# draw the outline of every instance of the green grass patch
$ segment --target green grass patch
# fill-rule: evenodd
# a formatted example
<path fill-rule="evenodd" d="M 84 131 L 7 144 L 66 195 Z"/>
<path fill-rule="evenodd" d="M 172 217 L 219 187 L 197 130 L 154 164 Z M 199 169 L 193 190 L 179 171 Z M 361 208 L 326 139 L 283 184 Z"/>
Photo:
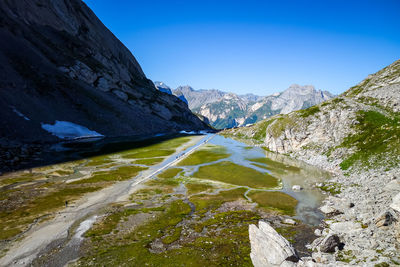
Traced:
<path fill-rule="evenodd" d="M 161 158 L 163 157 L 159 158 L 155 158 L 141 159 L 135 160 L 134 164 L 150 165 L 154 165 L 162 162 L 165 158 Z"/>
<path fill-rule="evenodd" d="M 230 156 L 230 154 L 226 153 L 226 149 L 224 147 L 216 146 L 207 146 L 207 147 L 200 150 L 196 151 L 188 156 L 188 157 L 184 159 L 177 164 L 179 166 L 189 166 L 202 164 L 211 162 L 226 158 Z"/>
<path fill-rule="evenodd" d="M 269 120 L 262 121 L 258 123 L 257 123 L 251 128 L 255 130 L 253 137 L 252 138 L 260 142 L 264 142 L 264 141 L 266 137 L 266 130 L 271 123 L 275 121 L 275 119 L 267 119 Z"/>
<path fill-rule="evenodd" d="M 47 213 L 53 212 L 65 205 L 65 201 L 73 201 L 79 198 L 86 193 L 93 192 L 102 188 L 98 187 L 70 187 L 58 190 L 39 197 L 30 201 L 26 204 L 14 210 L 4 211 L 0 212 L 1 221 L 0 222 L 0 240 L 8 239 L 22 232 L 36 218 Z"/>
<path fill-rule="evenodd" d="M 217 214 L 211 219 L 205 222 L 203 227 L 209 228 L 203 236 L 181 240 L 182 228 L 176 226 L 190 213 L 190 208 L 184 201 L 179 200 L 171 203 L 165 211 L 128 234 L 116 239 L 112 237 L 102 238 L 101 232 L 91 236 L 91 248 L 85 256 L 79 260 L 79 264 L 84 266 L 93 265 L 113 265 L 117 266 L 129 264 L 131 266 L 242 266 L 253 266 L 249 256 L 250 246 L 248 235 L 248 225 L 256 222 L 261 218 L 256 214 L 250 211 L 234 211 Z M 164 244 L 168 245 L 174 242 L 178 242 L 179 246 L 157 253 L 150 252 L 152 242 L 159 238 Z"/>
<path fill-rule="evenodd" d="M 174 153 L 175 151 L 176 150 L 168 149 L 159 149 L 161 150 L 152 149 L 152 150 L 136 152 L 134 153 L 125 154 L 124 153 L 123 158 L 128 159 L 139 159 L 146 158 L 163 157 L 168 156 Z"/>
<path fill-rule="evenodd" d="M 340 147 L 355 147 L 357 151 L 341 162 L 340 166 L 343 170 L 347 170 L 356 163 L 361 163 L 362 166 L 369 167 L 373 167 L 385 165 L 387 166 L 398 165 L 396 159 L 400 152 L 400 123 L 399 125 L 400 120 L 398 116 L 388 117 L 381 113 L 376 111 L 360 111 L 357 116 L 359 123 L 355 126 L 357 133 L 346 137 Z"/>
<path fill-rule="evenodd" d="M 207 191 L 214 188 L 214 187 L 208 184 L 204 183 L 198 183 L 188 182 L 190 183 L 186 183 L 185 185 L 188 191 L 188 193 L 189 195 L 198 193 Z"/>
<path fill-rule="evenodd" d="M 88 167 L 94 166 L 97 166 L 106 164 L 111 163 L 114 161 L 109 158 L 109 155 L 102 155 L 98 156 L 89 158 L 89 162 L 88 162 L 84 165 Z"/>
<path fill-rule="evenodd" d="M 222 182 L 234 185 L 244 186 L 248 186 L 252 188 L 262 188 L 266 189 L 271 188 L 275 188 L 279 186 L 279 180 L 269 174 L 260 172 L 248 167 L 242 166 L 228 161 L 225 161 L 210 165 L 201 166 L 197 172 L 192 175 L 196 178 L 211 180 Z"/>
<path fill-rule="evenodd" d="M 316 105 L 306 109 L 300 110 L 298 112 L 300 116 L 300 117 L 304 118 L 314 115 L 319 112 L 320 112 L 320 110 L 319 106 Z"/>
<path fill-rule="evenodd" d="M 180 168 L 168 168 L 168 169 L 159 174 L 158 173 L 158 177 L 163 178 L 170 179 L 168 178 L 173 178 L 184 169 Z"/>
<path fill-rule="evenodd" d="M 298 167 L 281 163 L 282 162 L 278 162 L 265 157 L 266 158 L 248 158 L 247 160 L 258 163 L 266 164 L 268 169 L 272 171 L 281 171 L 283 170 L 293 172 L 300 172 L 301 169 Z M 255 165 L 259 167 L 261 166 L 259 165 Z"/>
<path fill-rule="evenodd" d="M 337 183 L 328 183 L 318 188 L 326 192 L 328 192 L 333 195 L 335 195 L 341 193 L 341 184 Z"/>
<path fill-rule="evenodd" d="M 254 202 L 258 203 L 259 206 L 268 210 L 272 210 L 277 211 L 284 214 L 291 215 L 295 215 L 295 209 L 297 205 L 298 201 L 294 198 L 284 193 L 280 192 L 269 192 L 251 191 L 248 195 Z"/>
<path fill-rule="evenodd" d="M 271 135 L 275 138 L 279 137 L 282 133 L 284 131 L 289 128 L 293 128 L 297 126 L 296 119 L 297 118 L 292 118 L 291 116 L 287 115 L 283 115 L 283 116 L 274 120 L 274 123 L 271 123 L 270 127 L 268 127 L 268 130 Z"/>
<path fill-rule="evenodd" d="M 247 190 L 246 188 L 231 189 L 233 190 L 222 191 L 218 194 L 215 195 L 205 194 L 196 195 L 189 198 L 190 201 L 195 204 L 196 208 L 196 212 L 201 214 L 206 212 L 210 210 L 215 210 L 219 208 L 223 203 L 233 201 L 240 199 L 245 199 L 244 194 Z"/>
<path fill-rule="evenodd" d="M 97 172 L 93 173 L 91 177 L 86 179 L 79 180 L 71 183 L 72 184 L 83 184 L 90 183 L 107 182 L 111 182 L 127 180 L 135 176 L 141 171 L 148 169 L 147 167 L 133 166 L 124 166 L 114 170 Z"/>
<path fill-rule="evenodd" d="M 165 244 L 170 244 L 176 241 L 180 238 L 182 230 L 182 227 L 176 227 L 172 229 L 172 234 L 170 234 L 163 238 L 162 241 Z"/>

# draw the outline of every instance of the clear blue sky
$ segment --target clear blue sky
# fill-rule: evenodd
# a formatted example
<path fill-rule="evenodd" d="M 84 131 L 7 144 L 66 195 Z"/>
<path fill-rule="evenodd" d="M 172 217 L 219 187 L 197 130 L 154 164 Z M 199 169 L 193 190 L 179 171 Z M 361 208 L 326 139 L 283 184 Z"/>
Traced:
<path fill-rule="evenodd" d="M 147 77 L 155 81 L 162 81 L 174 88 L 179 85 L 190 85 L 197 89 L 208 89 L 212 88 L 239 93 L 254 93 L 260 95 L 265 95 L 286 89 L 292 83 L 315 85 L 319 89 L 328 90 L 334 93 L 340 93 L 364 79 L 368 74 L 373 73 L 400 58 L 400 0 L 352 1 L 330 0 L 308 1 L 261 1 L 245 0 L 241 1 L 205 0 L 162 1 L 142 0 L 84 0 L 111 31 L 130 49 L 141 65 Z"/>

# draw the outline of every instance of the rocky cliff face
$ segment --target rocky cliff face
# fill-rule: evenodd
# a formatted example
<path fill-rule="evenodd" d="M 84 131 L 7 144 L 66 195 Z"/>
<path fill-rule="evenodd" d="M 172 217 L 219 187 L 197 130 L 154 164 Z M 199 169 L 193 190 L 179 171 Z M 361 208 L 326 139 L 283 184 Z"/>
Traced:
<path fill-rule="evenodd" d="M 218 129 L 228 128 L 250 124 L 257 122 L 277 114 L 286 114 L 296 110 L 304 109 L 330 99 L 334 96 L 326 91 L 317 90 L 311 85 L 302 86 L 294 84 L 283 92 L 264 97 L 252 94 L 240 95 L 225 92 L 213 89 L 211 90 L 195 90 L 189 86 L 181 86 L 173 90 L 173 94 L 179 97 L 184 101 L 188 103 L 190 109 L 194 112 L 208 118 L 212 126 Z M 156 83 L 156 87 L 161 91 L 165 90 L 169 87 L 164 84 Z"/>
<path fill-rule="evenodd" d="M 151 81 L 147 79 L 138 63 L 128 49 L 108 30 L 88 7 L 80 0 L 65 1 L 61 0 L 9 1 L 0 1 L 0 101 L 2 109 L 0 116 L 2 123 L 0 137 L 28 142 L 58 140 L 42 128 L 42 124 L 54 124 L 56 120 L 70 122 L 107 136 L 139 135 L 193 129 L 202 129 L 206 127 L 196 116 L 192 114 L 185 104 L 174 96 L 159 92 Z"/>
<path fill-rule="evenodd" d="M 263 146 L 274 152 L 284 153 L 335 173 L 333 178 L 318 186 L 330 194 L 320 209 L 328 220 L 321 224 L 322 231 L 317 232 L 318 237 L 308 248 L 313 250 L 312 257 L 316 264 L 338 266 L 346 262 L 353 266 L 371 266 L 381 264 L 386 267 L 400 260 L 400 211 L 399 207 L 400 195 L 400 114 L 399 110 L 400 92 L 400 59 L 392 64 L 367 78 L 338 97 L 307 109 L 283 115 L 278 115 L 250 126 L 223 132 L 226 134 L 251 143 Z M 337 248 L 326 249 L 325 243 L 335 239 L 344 244 L 343 252 Z M 263 245 L 256 244 L 256 248 Z"/>
<path fill-rule="evenodd" d="M 180 86 L 173 90 L 173 94 L 179 97 L 182 97 L 187 100 L 188 105 L 191 110 L 196 111 L 203 105 L 214 102 L 223 97 L 226 93 L 215 89 L 207 90 L 201 89 L 203 90 L 194 90 L 192 87 L 188 86 Z"/>

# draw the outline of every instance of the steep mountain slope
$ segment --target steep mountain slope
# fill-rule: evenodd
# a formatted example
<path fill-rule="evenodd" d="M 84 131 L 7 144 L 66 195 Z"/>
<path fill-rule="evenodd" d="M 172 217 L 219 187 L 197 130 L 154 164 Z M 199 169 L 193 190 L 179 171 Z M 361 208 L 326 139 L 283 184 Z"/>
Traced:
<path fill-rule="evenodd" d="M 211 125 L 217 128 L 228 128 L 237 126 L 241 126 L 254 123 L 277 114 L 285 114 L 295 110 L 304 109 L 332 98 L 332 96 L 329 92 L 317 90 L 311 85 L 302 86 L 294 84 L 284 91 L 266 97 L 262 97 L 251 95 L 240 96 L 233 94 L 226 94 L 221 98 L 209 103 L 203 105 L 199 108 L 193 108 L 192 110 L 200 114 L 209 118 Z"/>
<path fill-rule="evenodd" d="M 226 134 L 251 143 L 264 146 L 271 151 L 288 154 L 335 173 L 334 178 L 320 187 L 331 194 L 321 209 L 330 220 L 325 226 L 324 235 L 313 243 L 313 250 L 317 248 L 329 234 L 337 234 L 345 245 L 343 252 L 337 250 L 333 256 L 317 252 L 313 257 L 321 262 L 336 264 L 334 260 L 344 260 L 352 264 L 370 266 L 382 262 L 393 264 L 400 260 L 400 226 L 398 222 L 400 218 L 400 77 L 400 59 L 392 64 L 367 78 L 338 97 L 307 109 L 273 117 L 251 126 L 225 131 Z"/>
<path fill-rule="evenodd" d="M 151 81 L 147 79 L 140 66 L 128 49 L 108 30 L 88 7 L 80 0 L 67 1 L 59 0 L 12 1 L 6 0 L 0 2 L 0 104 L 2 108 L 0 115 L 2 123 L 0 138 L 30 142 L 58 140 L 55 136 L 43 129 L 41 125 L 48 124 L 53 125 L 56 121 L 69 122 L 107 136 L 139 135 L 192 129 L 202 129 L 206 127 L 196 116 L 192 114 L 185 104 L 174 96 L 159 92 Z"/>
<path fill-rule="evenodd" d="M 190 109 L 194 111 L 198 110 L 202 105 L 214 102 L 223 97 L 226 93 L 215 89 L 207 90 L 202 89 L 200 90 L 194 90 L 192 87 L 188 86 L 179 86 L 179 87 L 174 90 L 173 89 L 173 94 L 181 98 L 183 95 L 184 99 L 186 99 Z"/>

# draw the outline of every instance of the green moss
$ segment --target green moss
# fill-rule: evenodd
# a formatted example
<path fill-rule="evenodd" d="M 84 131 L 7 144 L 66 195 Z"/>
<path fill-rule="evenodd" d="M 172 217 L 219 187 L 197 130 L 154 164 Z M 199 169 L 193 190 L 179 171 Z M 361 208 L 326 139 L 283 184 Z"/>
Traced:
<path fill-rule="evenodd" d="M 111 163 L 114 161 L 109 158 L 109 155 L 102 155 L 98 156 L 89 158 L 89 162 L 85 164 L 89 167 L 93 166 L 97 166 L 106 164 Z"/>
<path fill-rule="evenodd" d="M 202 232 L 204 227 L 206 227 L 209 229 L 213 229 L 215 230 L 222 226 L 226 227 L 229 225 L 234 225 L 240 222 L 243 223 L 245 219 L 246 220 L 250 222 L 257 222 L 257 221 L 262 218 L 257 214 L 251 211 L 245 210 L 243 210 L 239 211 L 231 211 L 219 213 L 212 218 L 196 225 L 195 228 L 197 232 Z"/>
<path fill-rule="evenodd" d="M 163 178 L 167 178 L 165 179 L 172 178 L 173 178 L 184 169 L 180 168 L 168 168 L 168 169 L 159 174 L 158 173 L 158 177 Z"/>
<path fill-rule="evenodd" d="M 230 156 L 230 154 L 226 153 L 226 149 L 222 147 L 218 146 L 209 146 L 200 150 L 196 151 L 178 163 L 178 166 L 189 166 L 202 164 L 211 162 L 226 158 Z"/>
<path fill-rule="evenodd" d="M 278 227 L 274 228 L 277 232 L 290 242 L 293 243 L 294 243 L 294 238 L 296 235 L 296 229 L 294 227 L 290 226 L 286 226 L 282 227 Z"/>
<path fill-rule="evenodd" d="M 314 115 L 319 112 L 320 112 L 320 110 L 319 106 L 315 105 L 317 106 L 313 106 L 309 108 L 298 111 L 298 112 L 300 116 L 300 117 L 305 118 L 309 117 L 310 116 Z"/>
<path fill-rule="evenodd" d="M 267 119 L 269 120 L 262 121 L 252 126 L 252 129 L 254 129 L 254 133 L 253 138 L 254 139 L 260 142 L 264 142 L 264 141 L 266 137 L 266 130 L 271 123 L 275 121 L 274 119 Z"/>
<path fill-rule="evenodd" d="M 195 183 L 191 182 L 186 184 L 185 185 L 187 189 L 189 195 L 194 194 L 201 192 L 204 192 L 214 188 L 214 187 L 208 184 L 202 183 Z"/>
<path fill-rule="evenodd" d="M 80 259 L 79 264 L 84 266 L 91 265 L 123 265 L 127 263 L 134 266 L 252 266 L 249 255 L 250 251 L 250 245 L 248 237 L 248 225 L 256 222 L 261 218 L 252 211 L 234 211 L 217 214 L 211 219 L 206 221 L 203 226 L 207 229 L 202 237 L 182 238 L 182 227 L 175 226 L 191 212 L 189 206 L 180 200 L 173 202 L 165 212 L 161 214 L 118 239 L 110 236 L 104 238 L 100 235 L 91 237 L 92 246 L 85 257 Z M 151 243 L 157 239 L 161 239 L 163 243 L 167 245 L 178 241 L 179 247 L 169 248 L 163 252 L 155 253 L 150 252 Z"/>
<path fill-rule="evenodd" d="M 115 170 L 96 172 L 89 178 L 76 181 L 71 183 L 72 184 L 82 184 L 91 183 L 106 182 L 110 182 L 121 181 L 129 179 L 137 175 L 139 172 L 147 169 L 147 167 L 133 166 L 125 166 L 119 168 Z"/>
<path fill-rule="evenodd" d="M 25 173 L 25 174 L 14 175 L 10 176 L 4 176 L 0 177 L 0 183 L 2 186 L 9 185 L 16 183 L 27 182 L 33 181 L 40 178 L 43 178 L 43 176 L 41 175 Z"/>
<path fill-rule="evenodd" d="M 301 169 L 295 166 L 284 164 L 280 162 L 275 161 L 265 157 L 266 158 L 252 158 L 246 159 L 253 162 L 254 162 L 266 164 L 268 169 L 272 171 L 276 171 L 281 172 L 282 170 L 294 172 L 300 172 Z M 259 165 L 255 165 L 259 167 L 261 166 Z"/>
<path fill-rule="evenodd" d="M 318 188 L 326 192 L 328 192 L 333 195 L 335 195 L 341 193 L 341 184 L 337 183 L 328 183 Z"/>
<path fill-rule="evenodd" d="M 193 177 L 197 178 L 217 181 L 234 185 L 243 186 L 248 186 L 252 188 L 275 188 L 279 186 L 279 180 L 269 174 L 260 172 L 248 167 L 242 166 L 228 161 L 225 161 L 210 165 L 201 166 L 197 172 L 193 174 Z"/>
<path fill-rule="evenodd" d="M 148 159 L 143 159 L 135 160 L 134 164 L 150 165 L 154 165 L 159 163 L 163 161 L 166 158 L 150 158 Z"/>
<path fill-rule="evenodd" d="M 336 257 L 336 260 L 344 262 L 349 263 L 356 258 L 353 254 L 352 250 L 346 250 L 344 251 L 339 251 Z"/>
<path fill-rule="evenodd" d="M 123 155 L 123 158 L 130 159 L 139 159 L 146 158 L 161 157 L 168 156 L 174 153 L 176 151 L 171 149 L 167 149 L 161 150 L 161 149 L 159 150 L 153 150 L 143 151 L 127 154 Z"/>
<path fill-rule="evenodd" d="M 176 227 L 172 229 L 172 234 L 169 235 L 163 238 L 162 241 L 165 244 L 170 244 L 176 241 L 180 238 L 182 230 L 182 227 Z"/>
<path fill-rule="evenodd" d="M 388 117 L 376 111 L 360 111 L 357 116 L 359 123 L 355 126 L 357 133 L 346 137 L 340 147 L 355 147 L 356 151 L 340 163 L 340 167 L 344 170 L 347 170 L 356 163 L 360 163 L 362 166 L 371 167 L 386 165 L 386 166 L 397 165 L 398 163 L 396 159 L 398 154 L 400 154 L 400 139 L 397 137 L 400 136 L 399 117 L 396 116 Z"/>
<path fill-rule="evenodd" d="M 282 192 L 278 192 L 252 191 L 248 195 L 254 202 L 258 203 L 259 206 L 268 210 L 272 210 L 280 212 L 284 214 L 291 215 L 295 215 L 295 209 L 297 205 L 298 201 L 294 198 Z"/>
<path fill-rule="evenodd" d="M 292 128 L 296 127 L 297 123 L 296 124 L 296 119 L 291 117 L 288 115 L 283 115 L 282 117 L 278 118 L 272 123 L 268 129 L 269 133 L 275 138 L 279 137 L 285 129 Z"/>
<path fill-rule="evenodd" d="M 200 213 L 201 214 L 206 212 L 210 210 L 215 210 L 219 208 L 223 203 L 237 200 L 238 199 L 245 199 L 244 194 L 247 190 L 246 188 L 239 188 L 237 189 L 223 191 L 216 195 L 204 194 L 196 195 L 189 198 L 190 201 L 195 204 L 196 208 L 196 213 Z"/>
<path fill-rule="evenodd" d="M 374 267 L 388 267 L 391 265 L 385 262 L 381 262 L 383 263 L 375 264 Z"/>
<path fill-rule="evenodd" d="M 25 205 L 18 207 L 17 209 L 5 212 L 0 212 L 1 221 L 0 222 L 0 240 L 8 239 L 23 231 L 36 218 L 47 213 L 52 212 L 64 206 L 66 201 L 70 202 L 77 199 L 86 193 L 96 191 L 100 189 L 100 187 L 69 187 L 54 191 L 32 200 Z"/>

